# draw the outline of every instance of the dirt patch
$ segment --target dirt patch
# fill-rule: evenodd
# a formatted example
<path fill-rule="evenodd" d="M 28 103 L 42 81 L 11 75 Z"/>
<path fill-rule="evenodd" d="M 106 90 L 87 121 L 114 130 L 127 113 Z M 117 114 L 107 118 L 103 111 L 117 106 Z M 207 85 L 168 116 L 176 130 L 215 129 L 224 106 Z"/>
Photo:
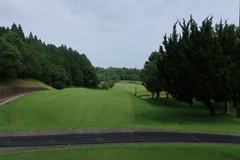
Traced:
<path fill-rule="evenodd" d="M 0 106 L 4 105 L 15 99 L 19 98 L 28 94 L 29 93 L 24 93 L 17 95 L 3 99 L 0 100 Z"/>

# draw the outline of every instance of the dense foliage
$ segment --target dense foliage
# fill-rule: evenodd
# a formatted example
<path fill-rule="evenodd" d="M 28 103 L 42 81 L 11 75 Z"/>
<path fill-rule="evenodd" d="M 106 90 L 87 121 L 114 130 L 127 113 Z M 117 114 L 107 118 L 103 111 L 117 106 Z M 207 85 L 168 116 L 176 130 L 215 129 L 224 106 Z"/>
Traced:
<path fill-rule="evenodd" d="M 134 68 L 124 68 L 126 67 L 120 68 L 110 67 L 106 69 L 105 68 L 97 67 L 96 66 L 96 70 L 97 74 L 102 81 L 108 80 L 117 81 L 124 80 L 135 81 L 139 81 L 140 79 L 140 74 L 141 70 Z"/>
<path fill-rule="evenodd" d="M 160 96 L 160 92 L 164 90 L 164 79 L 161 78 L 160 74 L 161 74 L 157 67 L 158 59 L 162 58 L 161 57 L 160 53 L 155 51 L 154 53 L 153 51 L 149 58 L 147 62 L 146 60 L 144 67 L 141 72 L 141 78 L 143 86 L 145 86 L 152 94 L 153 99 L 155 95 L 156 92 L 156 98 L 158 99 Z"/>
<path fill-rule="evenodd" d="M 14 78 L 18 77 L 23 78 L 35 78 L 52 86 L 59 89 L 72 85 L 77 86 L 84 86 L 89 87 L 96 86 L 99 82 L 96 73 L 95 69 L 89 60 L 84 54 L 80 54 L 76 51 L 63 45 L 58 47 L 52 44 L 46 44 L 39 39 L 31 33 L 26 38 L 22 29 L 21 25 L 13 24 L 11 28 L 0 27 L 0 78 Z"/>
<path fill-rule="evenodd" d="M 222 21 L 214 26 L 212 22 L 213 18 L 209 17 L 204 20 L 200 28 L 194 20 L 191 16 L 189 21 L 178 22 L 174 25 L 172 34 L 168 37 L 165 34 L 163 44 L 158 52 L 159 56 L 154 59 L 156 60 L 146 62 L 145 66 L 142 72 L 144 78 L 142 79 L 146 87 L 151 91 L 153 91 L 151 87 L 147 87 L 155 83 L 156 78 L 159 82 L 156 88 L 161 87 L 161 89 L 167 91 L 176 99 L 192 104 L 194 99 L 195 100 L 203 102 L 208 108 L 212 116 L 216 115 L 215 107 L 212 103 L 227 102 L 239 99 L 240 85 L 240 70 L 239 72 L 240 64 L 240 33 L 238 27 L 232 24 L 222 23 Z M 149 67 L 149 63 L 154 66 L 156 74 L 152 74 L 146 71 Z M 178 33 L 177 30 L 178 24 L 183 33 Z M 150 76 L 147 78 L 144 76 Z"/>
<path fill-rule="evenodd" d="M 134 81 L 140 81 L 140 70 L 135 68 L 118 68 L 110 67 L 106 69 L 105 68 L 97 67 L 96 66 L 96 71 L 98 76 L 101 81 L 101 85 L 103 89 L 105 89 L 112 88 L 115 84 L 115 82 L 117 82 L 121 80 Z"/>

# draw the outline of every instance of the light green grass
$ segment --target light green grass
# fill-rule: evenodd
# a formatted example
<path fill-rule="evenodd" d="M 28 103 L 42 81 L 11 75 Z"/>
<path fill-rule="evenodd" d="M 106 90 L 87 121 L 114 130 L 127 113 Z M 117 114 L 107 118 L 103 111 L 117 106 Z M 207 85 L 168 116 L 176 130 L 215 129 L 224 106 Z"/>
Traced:
<path fill-rule="evenodd" d="M 209 159 L 216 160 L 240 160 L 240 146 L 217 145 L 199 144 L 155 144 L 153 145 L 134 145 L 112 146 L 99 146 L 80 148 L 59 149 L 53 150 L 42 150 L 30 152 L 8 153 L 4 154 L 0 154 L 0 160 L 11 160 L 15 159 L 20 160 L 41 160 L 45 159 L 50 160 L 74 160 L 78 159 L 91 160 L 137 160 L 195 160 L 205 160 Z"/>
<path fill-rule="evenodd" d="M 55 91 L 45 91 L 35 92 L 11 102 L 4 106 L 0 107 L 0 131 L 34 130 L 49 129 L 81 128 L 86 129 L 96 128 L 100 129 L 113 128 L 129 128 L 152 129 L 156 129 L 203 132 L 222 133 L 240 133 L 240 120 L 235 118 L 235 110 L 232 108 L 229 116 L 223 116 L 211 117 L 207 108 L 199 104 L 193 106 L 170 99 L 170 105 L 164 105 L 164 98 L 159 101 L 151 99 L 142 99 L 139 97 L 135 97 L 131 91 L 134 86 L 125 85 L 126 90 L 124 89 L 124 84 L 117 85 L 122 90 L 100 90 L 80 88 L 72 88 Z"/>
<path fill-rule="evenodd" d="M 114 88 L 115 87 L 118 89 L 127 91 L 132 94 L 135 95 L 135 88 L 137 88 L 137 96 L 143 96 L 150 95 L 150 91 L 149 93 L 146 88 L 140 84 L 138 83 L 130 83 L 118 82 L 120 83 L 115 83 L 115 84 Z"/>
<path fill-rule="evenodd" d="M 132 107 L 132 96 L 125 92 L 121 91 L 113 91 L 97 90 L 81 88 L 72 88 L 56 91 L 44 91 L 32 93 L 26 96 L 16 100 L 0 108 L 0 125 L 1 129 L 6 127 L 7 130 L 30 129 L 60 128 L 96 128 L 115 127 L 126 126 L 133 123 L 134 119 Z"/>

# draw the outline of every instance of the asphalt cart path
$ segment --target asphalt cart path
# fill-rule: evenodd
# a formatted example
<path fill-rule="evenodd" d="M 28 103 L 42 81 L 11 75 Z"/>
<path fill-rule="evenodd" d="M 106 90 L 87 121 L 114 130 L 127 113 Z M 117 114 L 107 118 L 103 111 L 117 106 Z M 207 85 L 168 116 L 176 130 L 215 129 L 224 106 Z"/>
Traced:
<path fill-rule="evenodd" d="M 45 135 L 43 131 L 37 132 L 29 132 L 6 133 L 0 133 L 0 153 L 12 152 L 19 151 L 27 151 L 36 149 L 53 148 L 63 148 L 81 146 L 98 145 L 121 144 L 128 144 L 163 143 L 204 143 L 225 144 L 240 145 L 240 135 L 209 134 L 207 133 L 196 133 L 174 132 L 160 131 L 152 130 L 154 131 L 146 130 L 113 130 L 115 131 L 107 130 L 95 130 L 91 131 L 77 130 L 64 131 L 58 132 L 51 131 Z"/>

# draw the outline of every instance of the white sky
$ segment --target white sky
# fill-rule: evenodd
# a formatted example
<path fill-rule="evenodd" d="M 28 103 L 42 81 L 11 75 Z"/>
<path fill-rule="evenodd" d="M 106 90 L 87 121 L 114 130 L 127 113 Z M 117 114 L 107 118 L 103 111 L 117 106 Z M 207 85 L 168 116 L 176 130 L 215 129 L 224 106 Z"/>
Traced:
<path fill-rule="evenodd" d="M 11 27 L 12 23 L 21 24 L 26 36 L 31 32 L 43 41 L 59 46 L 65 44 L 81 53 L 85 53 L 94 66 L 102 67 L 106 68 L 110 66 L 115 67 L 142 68 L 152 51 L 158 50 L 159 46 L 162 42 L 165 33 L 171 33 L 173 24 L 178 20 L 184 19 L 188 20 L 191 14 L 200 26 L 202 21 L 208 16 L 213 14 L 215 23 L 219 22 L 221 19 L 226 20 L 230 23 L 238 24 L 239 0 L 0 0 L 0 26 Z"/>

